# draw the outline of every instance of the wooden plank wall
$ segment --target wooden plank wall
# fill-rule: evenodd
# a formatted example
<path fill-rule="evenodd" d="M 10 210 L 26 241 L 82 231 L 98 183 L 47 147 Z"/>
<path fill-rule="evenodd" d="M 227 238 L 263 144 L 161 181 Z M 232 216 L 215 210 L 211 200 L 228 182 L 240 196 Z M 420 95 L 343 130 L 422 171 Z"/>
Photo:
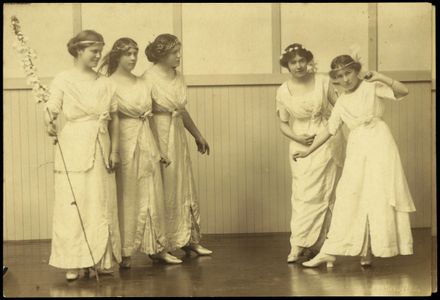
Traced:
<path fill-rule="evenodd" d="M 196 123 L 211 145 L 212 152 L 209 157 L 198 155 L 192 138 L 188 135 L 201 208 L 202 233 L 238 233 L 283 232 L 289 231 L 290 205 L 290 169 L 287 156 L 288 143 L 279 130 L 274 108 L 277 85 L 260 85 L 256 86 L 236 86 L 190 87 L 188 108 Z M 53 203 L 53 147 L 50 139 L 45 135 L 42 108 L 36 105 L 29 90 L 4 90 L 3 115 L 4 168 L 3 187 L 3 228 L 4 240 L 51 239 L 51 226 Z M 385 120 L 389 125 L 399 147 L 402 160 L 417 209 L 412 216 L 412 227 L 430 227 L 432 207 L 432 179 L 431 82 L 408 83 L 410 95 L 401 103 L 387 103 Z"/>

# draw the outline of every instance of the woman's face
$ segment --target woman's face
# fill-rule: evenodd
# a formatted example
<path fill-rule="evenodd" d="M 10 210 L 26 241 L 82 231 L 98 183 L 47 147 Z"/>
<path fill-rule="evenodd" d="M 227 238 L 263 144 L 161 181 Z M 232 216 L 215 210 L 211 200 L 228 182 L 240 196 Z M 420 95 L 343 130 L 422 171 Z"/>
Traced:
<path fill-rule="evenodd" d="M 129 50 L 122 54 L 119 61 L 119 67 L 123 68 L 125 70 L 130 72 L 131 71 L 135 68 L 137 62 L 138 54 L 138 49 L 130 47 Z"/>
<path fill-rule="evenodd" d="M 77 59 L 86 66 L 92 68 L 96 67 L 102 55 L 103 45 L 101 44 L 97 44 L 99 45 L 94 45 L 90 46 L 78 51 L 78 54 Z"/>
<path fill-rule="evenodd" d="M 176 45 L 170 52 L 167 56 L 163 58 L 162 63 L 172 68 L 177 68 L 180 64 L 181 55 L 180 53 L 181 47 L 180 45 Z"/>
<path fill-rule="evenodd" d="M 352 90 L 358 85 L 359 81 L 358 72 L 352 68 L 344 68 L 344 69 L 337 71 L 335 75 L 335 79 L 338 84 L 346 90 Z"/>
<path fill-rule="evenodd" d="M 307 74 L 307 66 L 308 62 L 307 62 L 306 58 L 302 57 L 298 55 L 296 55 L 290 59 L 288 63 L 288 68 L 291 74 L 299 79 Z"/>

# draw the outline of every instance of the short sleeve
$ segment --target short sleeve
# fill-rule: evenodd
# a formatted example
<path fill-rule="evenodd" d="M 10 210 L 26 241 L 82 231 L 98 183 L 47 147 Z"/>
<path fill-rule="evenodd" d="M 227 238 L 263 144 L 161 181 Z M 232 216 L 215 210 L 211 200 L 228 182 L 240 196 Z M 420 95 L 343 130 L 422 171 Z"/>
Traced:
<path fill-rule="evenodd" d="M 276 97 L 276 112 L 279 118 L 282 122 L 288 122 L 290 119 L 290 115 L 288 111 L 283 103 L 281 99 L 281 93 L 280 89 L 278 89 Z"/>
<path fill-rule="evenodd" d="M 339 102 L 337 102 L 331 113 L 330 117 L 328 121 L 328 130 L 331 135 L 335 135 L 342 123 L 343 122 L 341 116 L 341 110 Z"/>
<path fill-rule="evenodd" d="M 55 117 L 60 113 L 62 109 L 64 93 L 63 90 L 63 79 L 58 74 L 53 80 L 50 86 L 49 90 L 50 94 L 49 99 L 46 103 L 45 105 L 46 107 L 53 115 Z"/>
<path fill-rule="evenodd" d="M 109 94 L 110 100 L 109 107 L 109 111 L 110 113 L 114 113 L 118 111 L 118 100 L 116 90 L 117 92 L 117 87 L 115 83 L 109 78 L 107 77 L 103 77 L 103 81 L 104 79 L 106 81 L 108 96 Z"/>
<path fill-rule="evenodd" d="M 159 93 L 156 86 L 155 85 L 151 85 L 151 87 L 150 91 L 151 97 L 153 101 L 157 101 L 157 100 L 159 97 Z"/>
<path fill-rule="evenodd" d="M 402 97 L 396 98 L 392 89 L 392 88 L 385 84 L 380 82 L 375 82 L 375 93 L 376 97 L 377 97 L 384 100 L 388 100 L 399 101 L 403 99 L 405 97 Z"/>

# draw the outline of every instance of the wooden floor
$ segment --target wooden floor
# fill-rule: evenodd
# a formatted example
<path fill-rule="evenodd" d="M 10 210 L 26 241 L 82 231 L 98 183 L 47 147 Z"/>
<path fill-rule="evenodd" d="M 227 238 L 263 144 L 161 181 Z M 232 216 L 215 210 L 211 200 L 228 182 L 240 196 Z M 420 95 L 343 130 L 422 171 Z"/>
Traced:
<path fill-rule="evenodd" d="M 374 260 L 374 266 L 366 270 L 360 267 L 358 257 L 339 257 L 333 270 L 322 266 L 317 269 L 306 269 L 297 264 L 287 264 L 285 260 L 289 250 L 289 235 L 284 233 L 252 235 L 204 235 L 204 245 L 214 251 L 213 257 L 185 257 L 183 252 L 178 251 L 173 254 L 184 258 L 183 265 L 167 265 L 160 263 L 153 263 L 147 256 L 140 254 L 134 257 L 132 270 L 120 271 L 115 267 L 115 274 L 102 277 L 99 286 L 93 277 L 89 278 L 82 277 L 74 282 L 66 282 L 64 271 L 52 267 L 47 264 L 50 252 L 50 242 L 45 241 L 33 242 L 3 242 L 3 262 L 10 268 L 3 280 L 3 295 L 8 297 L 41 296 L 190 296 L 283 296 L 306 295 L 431 295 L 432 278 L 437 276 L 434 268 L 437 264 L 434 255 L 437 241 L 431 237 L 430 229 L 414 229 L 414 255 Z"/>

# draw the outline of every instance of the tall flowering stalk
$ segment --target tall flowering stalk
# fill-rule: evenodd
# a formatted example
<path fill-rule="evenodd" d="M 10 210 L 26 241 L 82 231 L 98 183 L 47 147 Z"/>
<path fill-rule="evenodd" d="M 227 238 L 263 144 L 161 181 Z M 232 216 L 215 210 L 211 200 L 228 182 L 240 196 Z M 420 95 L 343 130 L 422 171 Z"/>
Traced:
<path fill-rule="evenodd" d="M 37 73 L 37 69 L 32 61 L 37 58 L 36 52 L 25 43 L 29 40 L 23 35 L 18 18 L 15 16 L 11 16 L 11 26 L 17 39 L 13 46 L 22 56 L 21 64 L 26 74 L 28 84 L 32 86 L 33 93 L 36 99 L 37 103 L 48 102 L 50 93 L 48 88 L 42 84 L 40 79 Z M 57 134 L 54 135 L 54 144 L 57 144 L 60 152 L 68 182 L 70 187 L 73 198 L 73 202 L 70 203 L 76 207 L 76 208 L 85 240 L 93 263 L 92 270 L 96 265 L 94 258 L 86 233 L 83 220 L 77 203 L 75 194 L 71 182 L 63 153 Z M 48 108 L 46 106 L 46 110 L 49 116 L 51 125 L 54 121 Z M 98 271 L 96 269 L 95 276 L 98 283 L 99 281 Z M 87 269 L 87 274 L 91 270 Z"/>
<path fill-rule="evenodd" d="M 37 69 L 34 64 L 34 60 L 38 58 L 36 52 L 27 45 L 28 38 L 24 36 L 21 30 L 20 22 L 16 16 L 11 16 L 11 26 L 15 35 L 17 39 L 13 44 L 13 46 L 21 56 L 21 64 L 26 75 L 27 83 L 32 86 L 32 90 L 37 103 L 46 102 L 49 100 L 49 90 L 46 86 L 42 84 L 40 79 L 37 73 Z"/>

